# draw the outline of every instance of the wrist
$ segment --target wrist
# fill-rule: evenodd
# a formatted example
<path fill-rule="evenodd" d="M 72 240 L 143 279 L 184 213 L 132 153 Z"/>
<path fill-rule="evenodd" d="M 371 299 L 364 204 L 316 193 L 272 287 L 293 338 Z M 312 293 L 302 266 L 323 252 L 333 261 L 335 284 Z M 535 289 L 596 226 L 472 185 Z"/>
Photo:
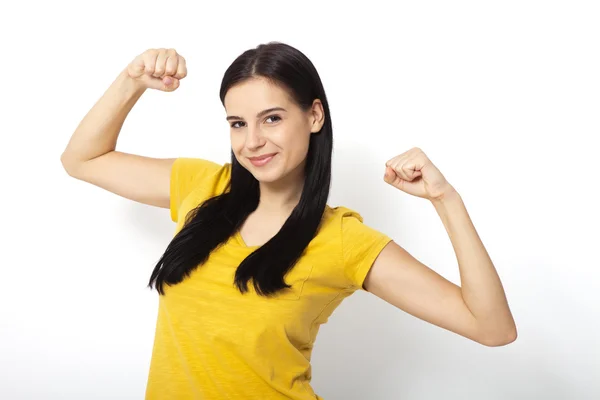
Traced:
<path fill-rule="evenodd" d="M 448 188 L 443 191 L 440 195 L 435 197 L 436 198 L 431 199 L 431 202 L 435 205 L 442 204 L 450 200 L 450 201 L 461 197 L 453 186 L 449 185 Z"/>
<path fill-rule="evenodd" d="M 117 78 L 117 81 L 120 87 L 125 91 L 134 95 L 139 96 L 145 92 L 147 88 L 143 83 L 138 80 L 131 77 L 128 72 L 126 67 L 125 69 L 121 71 L 121 72 Z"/>

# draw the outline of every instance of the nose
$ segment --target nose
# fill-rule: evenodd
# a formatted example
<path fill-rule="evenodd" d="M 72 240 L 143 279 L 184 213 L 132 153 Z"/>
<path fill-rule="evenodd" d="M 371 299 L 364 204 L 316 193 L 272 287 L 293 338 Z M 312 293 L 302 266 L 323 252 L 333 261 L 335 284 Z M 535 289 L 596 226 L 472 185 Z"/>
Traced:
<path fill-rule="evenodd" d="M 246 139 L 245 144 L 247 149 L 251 150 L 255 150 L 261 147 L 265 144 L 265 140 L 259 127 L 248 127 L 246 131 L 247 131 Z"/>

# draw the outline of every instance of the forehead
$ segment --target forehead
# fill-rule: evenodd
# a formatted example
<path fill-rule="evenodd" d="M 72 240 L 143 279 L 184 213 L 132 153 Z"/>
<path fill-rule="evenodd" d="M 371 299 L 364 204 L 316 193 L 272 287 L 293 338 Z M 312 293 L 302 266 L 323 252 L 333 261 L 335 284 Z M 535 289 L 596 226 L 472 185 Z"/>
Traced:
<path fill-rule="evenodd" d="M 227 93 L 224 99 L 224 105 L 227 112 L 238 115 L 245 114 L 254 114 L 259 111 L 272 107 L 279 106 L 288 109 L 292 104 L 290 96 L 284 89 L 261 77 L 246 80 L 230 88 Z"/>

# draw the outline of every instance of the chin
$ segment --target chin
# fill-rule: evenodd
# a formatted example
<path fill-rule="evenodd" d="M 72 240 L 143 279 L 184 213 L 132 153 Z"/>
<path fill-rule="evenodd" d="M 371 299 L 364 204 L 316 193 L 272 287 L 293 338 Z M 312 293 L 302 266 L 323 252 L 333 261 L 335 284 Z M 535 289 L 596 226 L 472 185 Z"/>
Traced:
<path fill-rule="evenodd" d="M 281 173 L 276 170 L 265 170 L 265 171 L 258 169 L 258 170 L 251 165 L 249 171 L 254 177 L 256 179 L 260 182 L 265 183 L 270 183 L 278 181 L 281 177 Z"/>

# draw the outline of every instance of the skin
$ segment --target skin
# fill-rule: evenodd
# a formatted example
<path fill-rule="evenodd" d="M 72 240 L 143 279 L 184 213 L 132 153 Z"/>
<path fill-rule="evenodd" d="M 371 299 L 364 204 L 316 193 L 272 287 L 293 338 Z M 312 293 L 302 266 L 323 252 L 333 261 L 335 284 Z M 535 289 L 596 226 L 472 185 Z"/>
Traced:
<path fill-rule="evenodd" d="M 261 194 L 257 212 L 272 214 L 276 214 L 283 210 L 283 214 L 289 214 L 299 201 L 304 183 L 304 168 L 311 135 L 319 131 L 324 123 L 324 114 L 322 103 L 317 98 L 308 110 L 302 110 L 283 88 L 261 77 L 257 77 L 245 81 L 231 88 L 225 96 L 224 103 L 228 122 L 230 126 L 231 145 L 237 161 L 258 179 Z M 258 167 L 253 165 L 248 158 L 271 153 L 278 153 L 267 165 Z M 276 107 L 284 109 L 265 113 L 265 111 Z"/>

